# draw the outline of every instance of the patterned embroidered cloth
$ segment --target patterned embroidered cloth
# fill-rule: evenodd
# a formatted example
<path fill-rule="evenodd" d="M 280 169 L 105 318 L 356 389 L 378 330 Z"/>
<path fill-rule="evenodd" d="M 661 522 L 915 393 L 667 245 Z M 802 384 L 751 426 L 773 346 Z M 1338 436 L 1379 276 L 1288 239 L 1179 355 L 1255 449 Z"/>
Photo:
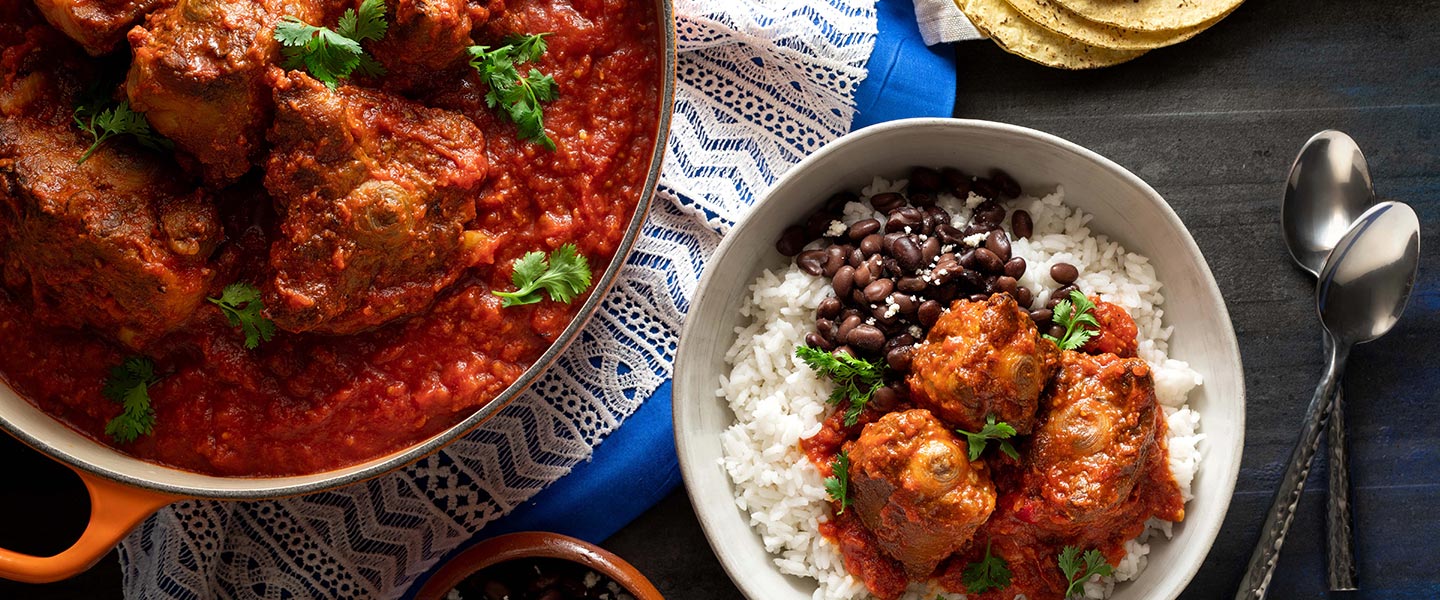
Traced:
<path fill-rule="evenodd" d="M 875 0 L 676 0 L 680 58 L 675 115 L 660 193 L 636 249 L 599 313 L 561 360 L 526 394 L 470 435 L 410 467 L 368 482 L 305 497 L 245 503 L 184 501 L 159 512 L 123 541 L 120 548 L 127 598 L 391 598 L 400 596 L 442 557 L 590 457 L 593 447 L 613 431 L 669 378 L 679 327 L 702 268 L 721 237 L 786 168 L 850 128 L 857 93 L 876 39 Z M 910 5 L 882 0 L 882 10 L 900 9 L 915 27 Z"/>

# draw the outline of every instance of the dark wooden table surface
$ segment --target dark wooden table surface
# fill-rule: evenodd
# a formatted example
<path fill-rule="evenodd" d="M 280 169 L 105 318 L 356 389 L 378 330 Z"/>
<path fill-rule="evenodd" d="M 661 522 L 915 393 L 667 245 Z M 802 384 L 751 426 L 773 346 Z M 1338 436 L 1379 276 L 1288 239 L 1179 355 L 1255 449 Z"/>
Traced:
<path fill-rule="evenodd" d="M 1291 266 L 1279 236 L 1278 209 L 1282 178 L 1300 144 L 1318 129 L 1335 128 L 1349 132 L 1366 151 L 1379 195 L 1412 203 L 1422 217 L 1425 243 L 1419 285 L 1406 317 L 1388 337 L 1355 351 L 1347 378 L 1362 592 L 1339 597 L 1440 599 L 1440 402 L 1440 251 L 1440 102 L 1440 0 L 1251 0 L 1209 32 L 1186 43 L 1104 71 L 1071 73 L 1042 68 L 1005 54 L 989 42 L 959 43 L 957 116 L 1010 122 L 1054 133 L 1100 152 L 1138 174 L 1170 201 L 1205 253 L 1229 305 L 1247 369 L 1247 440 L 1240 481 L 1219 539 L 1184 599 L 1228 598 L 1240 576 L 1322 365 L 1309 276 Z M 644 570 L 669 598 L 695 600 L 740 598 L 704 540 L 684 493 L 675 494 L 605 544 Z M 0 545 L 37 553 L 55 552 L 79 534 L 87 504 L 75 478 L 5 437 L 0 446 L 6 477 L 0 479 Z M 1279 568 L 1272 599 L 1324 598 L 1323 521 L 1324 464 L 1317 464 Z M 119 570 L 113 554 L 96 569 L 72 581 L 39 587 L 0 582 L 0 598 L 119 598 Z"/>

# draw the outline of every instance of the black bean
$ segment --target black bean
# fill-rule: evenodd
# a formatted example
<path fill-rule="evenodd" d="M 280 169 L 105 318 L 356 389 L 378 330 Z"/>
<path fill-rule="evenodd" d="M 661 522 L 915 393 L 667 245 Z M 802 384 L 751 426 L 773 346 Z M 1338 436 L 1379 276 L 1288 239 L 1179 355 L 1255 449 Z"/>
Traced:
<path fill-rule="evenodd" d="M 937 225 L 943 223 L 951 223 L 951 215 L 944 209 L 938 206 L 928 206 L 923 208 L 927 215 L 931 216 L 936 221 Z"/>
<path fill-rule="evenodd" d="M 904 206 L 891 212 L 885 225 L 885 229 L 887 233 L 904 232 L 908 228 L 910 232 L 919 232 L 924 219 L 924 214 L 921 210 L 914 207 Z"/>
<path fill-rule="evenodd" d="M 882 278 L 871 281 L 864 289 L 864 293 L 868 302 L 875 303 L 880 303 L 894 291 L 894 283 L 889 279 Z"/>
<path fill-rule="evenodd" d="M 833 215 L 841 215 L 845 205 L 851 202 L 857 202 L 859 199 L 857 195 L 849 191 L 841 191 L 831 196 L 827 201 L 825 206 L 825 210 Z"/>
<path fill-rule="evenodd" d="M 825 249 L 826 255 L 826 261 L 823 268 L 824 275 L 828 278 L 833 278 L 838 270 L 845 265 L 846 259 L 846 254 L 843 248 L 839 246 L 830 246 Z"/>
<path fill-rule="evenodd" d="M 803 271 L 813 276 L 819 276 L 823 274 L 827 256 L 825 251 L 816 249 L 802 252 L 795 259 L 796 264 Z"/>
<path fill-rule="evenodd" d="M 900 373 L 909 373 L 912 361 L 913 346 L 896 346 L 887 351 L 886 356 L 886 361 L 889 367 Z"/>
<path fill-rule="evenodd" d="M 972 214 L 972 222 L 989 226 L 993 228 L 999 225 L 1003 220 L 1006 214 L 1006 209 L 995 200 L 987 200 L 976 207 Z"/>
<path fill-rule="evenodd" d="M 905 199 L 901 194 L 894 192 L 886 192 L 872 196 L 871 201 L 872 207 L 877 211 L 883 213 L 887 213 L 905 204 Z"/>
<path fill-rule="evenodd" d="M 830 223 L 834 220 L 831 215 L 822 211 L 811 214 L 804 225 L 805 239 L 812 240 L 819 238 L 828 230 Z"/>
<path fill-rule="evenodd" d="M 901 314 L 913 314 L 919 305 L 910 294 L 897 292 L 890 295 L 891 300 L 895 306 L 897 306 Z"/>
<path fill-rule="evenodd" d="M 986 281 L 983 275 L 974 270 L 965 269 L 957 275 L 966 290 L 972 291 L 976 291 L 984 289 L 986 285 Z"/>
<path fill-rule="evenodd" d="M 873 393 L 867 406 L 871 407 L 875 410 L 881 412 L 889 412 L 896 407 L 900 399 L 900 392 L 889 386 L 882 386 Z"/>
<path fill-rule="evenodd" d="M 988 295 L 993 295 L 1002 291 L 998 285 L 996 276 L 992 275 L 985 277 L 984 293 Z"/>
<path fill-rule="evenodd" d="M 958 263 L 963 267 L 969 269 L 973 269 L 977 267 L 977 264 L 974 250 L 968 250 L 959 256 Z"/>
<path fill-rule="evenodd" d="M 976 293 L 978 294 L 973 294 L 968 297 L 968 300 L 972 302 L 984 302 L 988 299 L 991 294 L 985 293 Z"/>
<path fill-rule="evenodd" d="M 956 169 L 950 168 L 946 168 L 942 170 L 942 176 L 951 193 L 958 198 L 963 200 L 967 197 L 971 189 L 971 177 Z"/>
<path fill-rule="evenodd" d="M 896 277 L 906 275 L 900 267 L 896 259 L 890 256 L 885 256 L 882 260 L 883 273 L 889 276 Z"/>
<path fill-rule="evenodd" d="M 932 234 L 936 225 L 938 224 L 933 216 L 927 212 L 922 212 L 922 221 L 917 233 L 918 233 L 928 236 Z"/>
<path fill-rule="evenodd" d="M 837 270 L 832 280 L 832 287 L 836 296 L 843 299 L 848 296 L 854 284 L 855 268 L 849 265 L 845 265 Z"/>
<path fill-rule="evenodd" d="M 850 294 L 850 301 L 856 305 L 863 305 L 867 304 L 864 294 L 863 289 L 857 285 Z"/>
<path fill-rule="evenodd" d="M 832 296 L 824 299 L 817 305 L 817 317 L 824 319 L 832 319 L 840 314 L 842 307 L 841 301 Z"/>
<path fill-rule="evenodd" d="M 1078 287 L 1072 284 L 1071 285 L 1067 285 L 1060 288 L 1055 291 L 1052 296 L 1064 299 L 1069 299 L 1072 291 L 1078 291 Z"/>
<path fill-rule="evenodd" d="M 955 286 L 943 286 L 927 291 L 927 296 L 944 306 L 949 305 L 953 300 L 959 296 L 959 288 Z"/>
<path fill-rule="evenodd" d="M 803 248 L 807 242 L 806 239 L 805 230 L 799 226 L 790 226 L 784 230 L 776 244 L 776 250 L 783 255 L 789 257 L 797 255 Z"/>
<path fill-rule="evenodd" d="M 1051 320 L 1053 317 L 1053 310 L 1046 308 L 1029 311 L 1030 318 L 1037 323 Z"/>
<path fill-rule="evenodd" d="M 985 247 L 992 252 L 1003 262 L 1009 260 L 1011 255 L 1011 245 L 1008 237 L 1002 229 L 995 229 L 990 232 L 986 239 Z"/>
<path fill-rule="evenodd" d="M 863 322 L 862 318 L 858 315 L 850 315 L 839 325 L 836 331 L 836 338 L 837 342 L 846 343 L 850 334 L 856 327 L 860 326 Z"/>
<path fill-rule="evenodd" d="M 894 242 L 906 234 L 894 232 L 884 234 L 882 241 L 882 249 L 885 253 L 889 253 L 893 254 L 893 248 Z"/>
<path fill-rule="evenodd" d="M 923 256 L 920 248 L 912 237 L 906 236 L 896 240 L 892 250 L 892 254 L 901 269 L 906 272 L 912 272 L 923 266 Z"/>
<path fill-rule="evenodd" d="M 940 317 L 943 309 L 940 303 L 934 300 L 926 300 L 920 304 L 917 310 L 917 317 L 922 325 L 926 327 L 932 327 Z"/>
<path fill-rule="evenodd" d="M 876 254 L 881 251 L 883 243 L 883 236 L 877 233 L 872 233 L 861 240 L 859 247 L 863 253 L 868 257 Z"/>
<path fill-rule="evenodd" d="M 1001 275 L 995 279 L 995 285 L 998 291 L 1010 294 L 1012 298 L 1017 296 L 1019 287 L 1016 279 L 1005 275 Z"/>
<path fill-rule="evenodd" d="M 883 348 L 886 339 L 884 334 L 879 328 L 869 324 L 861 324 L 852 329 L 846 338 L 848 344 L 865 352 L 877 352 Z"/>
<path fill-rule="evenodd" d="M 935 228 L 935 236 L 938 237 L 943 244 L 959 244 L 963 239 L 963 232 L 959 229 L 948 223 L 942 223 Z"/>
<path fill-rule="evenodd" d="M 911 190 L 928 193 L 940 190 L 943 183 L 943 179 L 940 173 L 932 168 L 921 166 L 917 166 L 910 171 L 909 186 Z"/>
<path fill-rule="evenodd" d="M 962 231 L 962 238 L 967 238 L 976 234 L 986 234 L 996 227 L 992 225 L 983 223 L 969 223 Z"/>
<path fill-rule="evenodd" d="M 853 316 L 859 316 L 860 314 L 859 309 L 853 307 L 847 306 L 842 311 L 841 316 L 841 320 L 847 319 Z"/>
<path fill-rule="evenodd" d="M 1033 300 L 1033 294 L 1029 288 L 1023 286 L 1019 286 L 1015 294 L 1015 298 L 1018 304 L 1023 308 L 1028 308 Z"/>
<path fill-rule="evenodd" d="M 841 345 L 833 350 L 832 354 L 838 357 L 846 357 L 855 358 L 856 354 L 848 345 Z"/>
<path fill-rule="evenodd" d="M 1033 234 L 1033 221 L 1031 216 L 1026 210 L 1018 209 L 1012 213 L 1011 218 L 1012 231 L 1017 239 L 1029 239 Z"/>
<path fill-rule="evenodd" d="M 919 192 L 910 194 L 909 199 L 912 205 L 919 207 L 930 207 L 934 206 L 936 199 L 933 193 Z"/>
<path fill-rule="evenodd" d="M 879 220 L 872 218 L 858 221 L 849 227 L 847 234 L 850 240 L 860 240 L 873 233 L 878 232 L 881 228 L 881 224 Z"/>
<path fill-rule="evenodd" d="M 805 335 L 806 345 L 812 348 L 816 348 L 828 351 L 834 349 L 834 344 L 816 332 L 810 332 Z"/>
<path fill-rule="evenodd" d="M 909 346 L 915 344 L 915 339 L 908 333 L 901 333 L 891 338 L 890 343 L 894 346 Z"/>
<path fill-rule="evenodd" d="M 1027 269 L 1027 264 L 1024 257 L 1013 257 L 1005 263 L 1004 274 L 1018 279 L 1023 276 Z"/>
<path fill-rule="evenodd" d="M 906 276 L 898 279 L 896 284 L 898 289 L 903 292 L 912 293 L 916 293 L 924 291 L 926 284 L 923 280 L 918 277 L 910 276 Z"/>
<path fill-rule="evenodd" d="M 1051 278 L 1061 285 L 1067 285 L 1073 283 L 1078 277 L 1078 269 L 1072 264 L 1060 262 L 1051 266 L 1050 271 Z"/>
<path fill-rule="evenodd" d="M 976 177 L 971 181 L 971 191 L 976 194 L 984 198 L 993 199 L 998 197 L 997 191 L 997 187 L 994 182 L 986 178 Z"/>
<path fill-rule="evenodd" d="M 856 266 L 853 278 L 853 283 L 855 288 L 862 288 L 866 286 L 874 279 L 873 274 L 870 269 L 866 267 L 864 261 L 861 264 Z"/>
<path fill-rule="evenodd" d="M 1052 325 L 1047 332 L 1050 336 L 1058 339 L 1062 338 L 1065 334 L 1065 328 L 1059 325 Z"/>
<path fill-rule="evenodd" d="M 939 256 L 941 249 L 941 244 L 937 237 L 928 237 L 921 247 L 922 253 L 923 264 L 929 264 Z"/>
<path fill-rule="evenodd" d="M 898 313 L 894 314 L 889 313 L 890 307 L 883 304 L 878 304 L 872 311 L 872 316 L 879 325 L 886 328 L 887 332 L 892 327 L 897 325 L 901 318 Z"/>
<path fill-rule="evenodd" d="M 995 185 L 1000 197 L 1007 199 L 1012 199 L 1018 197 L 1021 193 L 1021 186 L 1006 172 L 999 169 L 993 169 L 990 174 L 990 179 Z"/>
<path fill-rule="evenodd" d="M 975 262 L 981 271 L 991 274 L 1003 272 L 1004 266 L 1004 262 L 992 251 L 987 248 L 981 247 L 974 250 Z"/>
<path fill-rule="evenodd" d="M 852 248 L 848 246 L 845 246 L 846 250 L 847 262 L 850 266 L 858 268 L 864 261 L 866 257 L 862 251 L 858 248 Z"/>
<path fill-rule="evenodd" d="M 835 341 L 838 337 L 838 327 L 833 319 L 827 318 L 818 318 L 816 322 L 816 331 L 828 340 Z"/>

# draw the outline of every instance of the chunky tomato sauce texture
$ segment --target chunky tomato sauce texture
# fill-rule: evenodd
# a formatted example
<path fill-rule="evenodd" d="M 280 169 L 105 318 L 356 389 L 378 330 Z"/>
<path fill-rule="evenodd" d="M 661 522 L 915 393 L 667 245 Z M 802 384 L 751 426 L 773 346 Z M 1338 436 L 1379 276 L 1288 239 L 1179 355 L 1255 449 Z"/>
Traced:
<path fill-rule="evenodd" d="M 556 79 L 561 97 L 544 106 L 545 128 L 559 148 L 553 152 L 517 139 L 515 126 L 484 105 L 484 89 L 473 70 L 436 73 L 424 103 L 462 112 L 483 130 L 490 169 L 475 198 L 477 219 L 465 228 L 482 232 L 481 261 L 441 295 L 427 313 L 374 330 L 346 336 L 281 333 L 255 350 L 245 350 L 242 336 L 213 306 L 203 306 L 187 326 L 146 348 L 163 378 L 148 390 L 157 417 L 153 433 L 118 449 L 143 459 L 197 472 L 226 476 L 276 476 L 320 472 L 360 462 L 402 449 L 457 423 L 491 401 L 530 367 L 574 318 L 586 295 L 569 304 L 550 302 L 505 308 L 491 290 L 512 290 L 510 263 L 525 253 L 575 243 L 598 278 L 615 255 L 644 190 L 660 111 L 663 37 L 652 2 L 644 0 L 510 0 L 506 10 L 474 33 L 478 44 L 514 33 L 551 32 L 548 51 L 536 65 Z M 97 440 L 112 444 L 103 429 L 122 407 L 100 393 L 109 369 L 131 354 L 95 335 L 37 326 L 17 298 L 0 293 L 0 371 L 9 384 L 43 410 Z M 221 281 L 257 280 L 268 242 L 266 226 L 246 225 L 229 210 L 229 241 L 219 263 L 234 276 Z M 245 196 L 243 181 L 226 196 Z"/>

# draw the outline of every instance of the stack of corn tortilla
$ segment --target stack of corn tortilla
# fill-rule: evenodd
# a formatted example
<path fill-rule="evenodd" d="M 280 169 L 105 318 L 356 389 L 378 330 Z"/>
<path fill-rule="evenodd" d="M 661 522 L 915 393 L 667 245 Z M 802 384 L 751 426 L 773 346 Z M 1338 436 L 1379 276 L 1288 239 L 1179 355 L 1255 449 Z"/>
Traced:
<path fill-rule="evenodd" d="M 1006 51 L 1045 65 L 1069 69 L 1099 68 L 1128 61 L 1150 50 L 1185 41 L 1205 30 L 1232 12 L 1244 0 L 955 0 L 961 9 L 977 27 Z"/>

